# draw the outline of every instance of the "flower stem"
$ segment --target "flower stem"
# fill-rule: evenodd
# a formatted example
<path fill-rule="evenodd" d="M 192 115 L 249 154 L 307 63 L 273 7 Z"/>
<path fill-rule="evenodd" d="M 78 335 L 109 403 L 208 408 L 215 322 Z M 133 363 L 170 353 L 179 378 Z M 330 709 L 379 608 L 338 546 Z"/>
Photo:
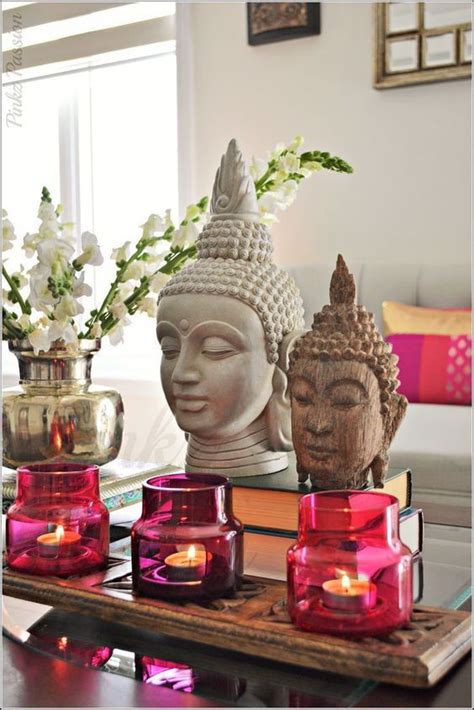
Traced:
<path fill-rule="evenodd" d="M 127 268 L 138 258 L 146 247 L 146 243 L 137 248 L 130 258 L 121 266 L 117 272 L 116 276 L 109 289 L 97 313 L 86 324 L 88 328 L 85 334 L 80 333 L 79 337 L 83 339 L 90 337 L 91 331 L 94 324 L 101 321 L 100 320 L 104 315 L 108 307 L 112 302 L 116 294 L 117 289 Z"/>
<path fill-rule="evenodd" d="M 7 339 L 22 339 L 26 337 L 26 333 L 19 327 L 15 324 L 15 320 L 12 315 L 5 307 L 2 307 L 2 324 L 3 334 L 7 335 Z"/>
<path fill-rule="evenodd" d="M 25 302 L 21 295 L 17 286 L 13 280 L 8 273 L 4 265 L 2 265 L 2 273 L 15 297 L 20 307 L 23 314 L 31 315 L 31 307 L 29 303 Z"/>
<path fill-rule="evenodd" d="M 197 251 L 194 244 L 186 249 L 171 255 L 166 264 L 158 269 L 146 279 L 144 283 L 137 287 L 134 291 L 124 302 L 130 315 L 134 314 L 140 304 L 140 301 L 148 295 L 150 291 L 149 285 L 152 278 L 159 273 L 171 274 L 178 270 L 186 261 L 194 257 Z M 104 318 L 102 322 L 102 336 L 107 335 L 115 326 L 119 321 L 109 313 Z"/>

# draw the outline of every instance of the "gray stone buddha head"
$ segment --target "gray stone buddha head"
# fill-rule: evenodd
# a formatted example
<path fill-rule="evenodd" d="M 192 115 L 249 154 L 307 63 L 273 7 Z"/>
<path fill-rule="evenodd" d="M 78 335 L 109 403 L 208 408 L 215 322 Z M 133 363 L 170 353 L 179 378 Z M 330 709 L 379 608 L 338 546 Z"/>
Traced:
<path fill-rule="evenodd" d="M 289 394 L 286 374 L 289 353 L 303 326 L 302 302 L 297 288 L 290 276 L 272 262 L 273 247 L 268 228 L 258 222 L 258 207 L 254 183 L 249 175 L 236 142 L 232 139 L 217 171 L 211 204 L 211 218 L 197 239 L 197 260 L 171 278 L 160 294 L 157 318 L 157 334 L 162 350 L 161 378 L 166 398 L 179 426 L 189 436 L 185 470 L 192 472 L 210 472 L 241 476 L 275 472 L 288 466 L 285 451 L 292 449 Z"/>

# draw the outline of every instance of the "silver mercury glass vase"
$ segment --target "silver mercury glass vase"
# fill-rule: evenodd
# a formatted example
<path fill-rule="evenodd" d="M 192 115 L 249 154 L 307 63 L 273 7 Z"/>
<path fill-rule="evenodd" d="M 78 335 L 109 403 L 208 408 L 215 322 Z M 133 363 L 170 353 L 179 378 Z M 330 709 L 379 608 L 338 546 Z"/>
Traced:
<path fill-rule="evenodd" d="M 54 343 L 52 349 L 35 355 L 32 347 L 27 340 L 9 341 L 9 348 L 16 356 L 19 362 L 20 378 L 19 386 L 4 390 L 3 397 L 3 465 L 12 468 L 33 463 L 59 461 L 77 461 L 102 465 L 116 458 L 121 446 L 123 430 L 123 404 L 120 394 L 112 389 L 91 384 L 91 365 L 93 356 L 100 348 L 100 339 L 90 340 L 81 340 L 78 348 L 72 351 L 59 343 Z"/>

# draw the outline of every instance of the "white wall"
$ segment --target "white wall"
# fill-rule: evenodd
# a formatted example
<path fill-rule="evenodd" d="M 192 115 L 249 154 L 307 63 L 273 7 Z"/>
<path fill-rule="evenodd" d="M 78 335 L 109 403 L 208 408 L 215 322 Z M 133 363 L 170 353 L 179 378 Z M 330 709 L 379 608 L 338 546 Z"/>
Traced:
<path fill-rule="evenodd" d="M 305 135 L 307 147 L 328 150 L 347 159 L 355 168 L 353 176 L 319 173 L 302 186 L 296 201 L 273 229 L 277 261 L 281 264 L 333 260 L 339 250 L 350 260 L 453 263 L 469 259 L 470 80 L 454 81 L 380 91 L 372 88 L 372 6 L 364 3 L 323 4 L 321 35 L 255 47 L 247 45 L 245 3 L 192 3 L 191 12 L 194 52 L 196 195 L 209 194 L 220 157 L 230 137 L 237 137 L 246 156 L 261 155 L 279 141 L 289 141 L 297 132 Z"/>

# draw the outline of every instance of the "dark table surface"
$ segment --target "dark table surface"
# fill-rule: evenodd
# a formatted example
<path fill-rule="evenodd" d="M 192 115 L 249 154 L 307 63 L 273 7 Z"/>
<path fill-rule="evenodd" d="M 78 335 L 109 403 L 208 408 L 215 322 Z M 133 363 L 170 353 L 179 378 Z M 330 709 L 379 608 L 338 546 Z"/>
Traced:
<path fill-rule="evenodd" d="M 426 707 L 471 708 L 471 656 L 467 656 L 435 687 L 428 689 L 412 689 L 292 668 L 277 662 L 279 649 L 275 649 L 275 664 L 270 664 L 262 660 L 225 652 L 139 630 L 135 631 L 128 626 L 106 622 L 55 609 L 49 612 L 31 628 L 32 634 L 64 635 L 69 638 L 104 644 L 115 649 L 133 650 L 136 656 L 155 656 L 179 661 L 212 676 L 214 670 L 225 675 L 226 683 L 214 680 L 214 694 L 208 692 L 203 696 L 139 682 L 134 679 L 96 670 L 77 667 L 60 659 L 50 657 L 4 637 L 4 707 L 233 707 L 237 706 L 252 707 Z M 244 679 L 244 691 L 234 697 L 229 692 L 240 678 Z M 468 600 L 462 608 L 471 608 Z"/>

